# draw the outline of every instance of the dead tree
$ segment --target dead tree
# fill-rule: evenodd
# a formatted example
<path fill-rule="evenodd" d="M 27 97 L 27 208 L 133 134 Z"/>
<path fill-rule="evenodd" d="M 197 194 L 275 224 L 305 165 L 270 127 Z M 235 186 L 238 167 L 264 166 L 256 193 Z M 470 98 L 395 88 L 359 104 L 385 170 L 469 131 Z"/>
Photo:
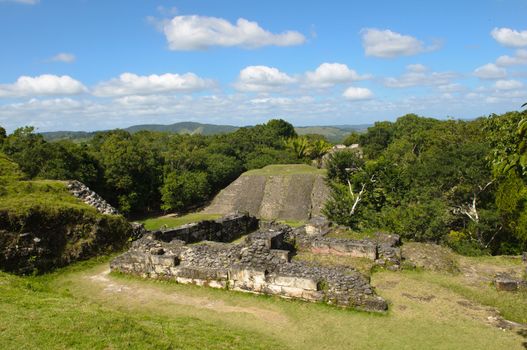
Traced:
<path fill-rule="evenodd" d="M 348 177 L 347 181 L 349 190 L 351 196 L 354 201 L 354 203 L 350 211 L 350 216 L 352 216 L 355 212 L 358 205 L 361 200 L 366 188 L 367 183 L 362 183 L 361 185 L 361 189 L 356 195 L 353 191 L 353 188 L 351 182 Z M 375 176 L 376 175 L 372 175 L 369 181 L 371 183 L 375 182 L 374 178 Z"/>

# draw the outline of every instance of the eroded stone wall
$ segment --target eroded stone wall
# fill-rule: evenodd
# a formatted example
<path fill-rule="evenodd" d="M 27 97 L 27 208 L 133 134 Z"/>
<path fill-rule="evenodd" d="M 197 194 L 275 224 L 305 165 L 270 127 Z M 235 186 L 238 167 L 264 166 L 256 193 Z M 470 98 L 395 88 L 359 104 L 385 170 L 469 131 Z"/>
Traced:
<path fill-rule="evenodd" d="M 294 237 L 292 230 L 288 225 L 264 225 L 258 230 L 247 235 L 243 242 L 236 244 L 221 242 L 237 235 L 220 229 L 226 236 L 207 233 L 215 242 L 205 242 L 189 244 L 196 236 L 188 232 L 181 234 L 178 228 L 175 235 L 157 232 L 149 233 L 133 243 L 131 249 L 111 262 L 111 270 L 152 278 L 158 278 L 174 280 L 180 283 L 189 283 L 218 288 L 255 293 L 276 295 L 286 298 L 295 298 L 310 301 L 325 302 L 341 306 L 376 311 L 386 310 L 387 304 L 382 298 L 376 295 L 367 278 L 352 268 L 334 268 L 308 265 L 301 262 L 291 262 L 290 257 L 292 253 L 290 238 Z M 253 226 L 233 223 L 249 223 L 255 219 L 242 215 L 226 218 L 218 222 L 235 229 Z M 197 224 L 183 228 L 187 230 L 206 231 L 207 224 Z"/>
<path fill-rule="evenodd" d="M 76 180 L 72 180 L 68 182 L 67 189 L 77 198 L 89 205 L 93 207 L 103 214 L 113 215 L 117 215 L 120 213 L 118 211 L 95 192 L 82 183 Z"/>

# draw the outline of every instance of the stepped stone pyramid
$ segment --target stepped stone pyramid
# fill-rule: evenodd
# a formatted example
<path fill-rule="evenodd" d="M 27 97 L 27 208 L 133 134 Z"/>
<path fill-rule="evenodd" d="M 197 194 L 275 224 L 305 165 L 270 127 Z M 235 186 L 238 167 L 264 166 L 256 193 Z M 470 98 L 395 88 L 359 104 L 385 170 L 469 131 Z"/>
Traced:
<path fill-rule="evenodd" d="M 262 169 L 245 173 L 218 194 L 211 203 L 204 211 L 205 213 L 226 214 L 238 211 L 245 212 L 262 219 L 305 220 L 321 215 L 322 208 L 329 195 L 329 190 L 324 181 L 324 171 L 305 165 L 273 165 Z"/>

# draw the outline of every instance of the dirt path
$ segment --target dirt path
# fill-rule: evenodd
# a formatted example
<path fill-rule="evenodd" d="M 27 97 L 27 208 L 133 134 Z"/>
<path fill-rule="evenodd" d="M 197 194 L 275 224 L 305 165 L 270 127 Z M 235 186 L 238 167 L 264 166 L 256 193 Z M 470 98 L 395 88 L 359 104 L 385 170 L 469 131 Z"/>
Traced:
<path fill-rule="evenodd" d="M 229 305 L 221 300 L 202 297 L 195 297 L 176 292 L 168 292 L 162 289 L 134 282 L 124 281 L 120 281 L 114 278 L 110 274 L 110 269 L 105 269 L 107 270 L 86 276 L 86 279 L 100 288 L 104 294 L 111 295 L 119 295 L 120 302 L 124 300 L 135 305 L 145 305 L 152 302 L 156 302 L 160 305 L 175 304 L 196 307 L 202 309 L 206 309 L 221 313 L 242 313 L 251 315 L 263 321 L 274 324 L 288 324 L 288 319 L 283 314 L 270 310 L 261 308 Z"/>

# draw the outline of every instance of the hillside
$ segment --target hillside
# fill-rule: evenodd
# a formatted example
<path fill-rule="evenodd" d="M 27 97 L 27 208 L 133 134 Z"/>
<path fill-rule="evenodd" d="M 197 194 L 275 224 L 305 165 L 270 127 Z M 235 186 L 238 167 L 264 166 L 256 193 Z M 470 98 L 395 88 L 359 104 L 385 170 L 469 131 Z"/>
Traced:
<path fill-rule="evenodd" d="M 16 164 L 0 153 L 0 270 L 23 274 L 44 272 L 80 259 L 84 259 L 104 252 L 108 252 L 121 248 L 126 244 L 131 233 L 131 225 L 121 216 L 100 214 L 97 210 L 74 197 L 68 190 L 65 181 L 39 180 L 23 181 L 24 176 Z"/>
<path fill-rule="evenodd" d="M 166 132 L 182 134 L 192 134 L 213 135 L 234 132 L 240 128 L 236 126 L 228 125 L 204 124 L 195 122 L 181 122 L 167 125 L 161 124 L 145 124 L 132 126 L 122 129 L 131 133 L 135 133 L 141 131 L 147 131 Z M 320 126 L 303 126 L 295 127 L 296 132 L 300 135 L 313 134 L 317 134 L 325 136 L 330 142 L 339 143 L 352 131 L 363 131 L 372 125 L 366 124 L 359 125 Z M 86 141 L 92 138 L 98 131 L 89 132 L 81 131 L 54 131 L 52 132 L 42 132 L 44 139 L 48 141 L 68 140 L 81 141 Z M 100 130 L 103 132 L 109 130 Z"/>
<path fill-rule="evenodd" d="M 249 171 L 243 174 L 215 197 L 210 206 L 205 209 L 203 213 L 214 214 L 226 214 L 237 211 L 247 211 L 251 214 L 264 219 L 296 220 L 301 221 L 320 214 L 328 193 L 324 180 L 325 171 L 301 164 L 291 165 L 272 165 L 259 169 Z"/>
<path fill-rule="evenodd" d="M 325 136 L 330 142 L 337 144 L 342 142 L 352 131 L 362 132 L 372 125 L 370 124 L 361 124 L 359 125 L 350 125 L 328 126 L 308 126 L 294 127 L 298 135 L 317 134 Z"/>
<path fill-rule="evenodd" d="M 134 125 L 123 129 L 133 134 L 140 131 L 146 131 L 167 132 L 183 134 L 196 134 L 211 135 L 232 132 L 238 129 L 238 127 L 227 125 L 204 124 L 195 122 L 181 122 L 167 125 L 159 124 L 152 124 Z M 67 139 L 81 141 L 88 140 L 94 136 L 98 131 L 91 132 L 77 131 L 57 131 L 53 132 L 45 132 L 41 133 L 47 141 L 55 141 Z"/>

